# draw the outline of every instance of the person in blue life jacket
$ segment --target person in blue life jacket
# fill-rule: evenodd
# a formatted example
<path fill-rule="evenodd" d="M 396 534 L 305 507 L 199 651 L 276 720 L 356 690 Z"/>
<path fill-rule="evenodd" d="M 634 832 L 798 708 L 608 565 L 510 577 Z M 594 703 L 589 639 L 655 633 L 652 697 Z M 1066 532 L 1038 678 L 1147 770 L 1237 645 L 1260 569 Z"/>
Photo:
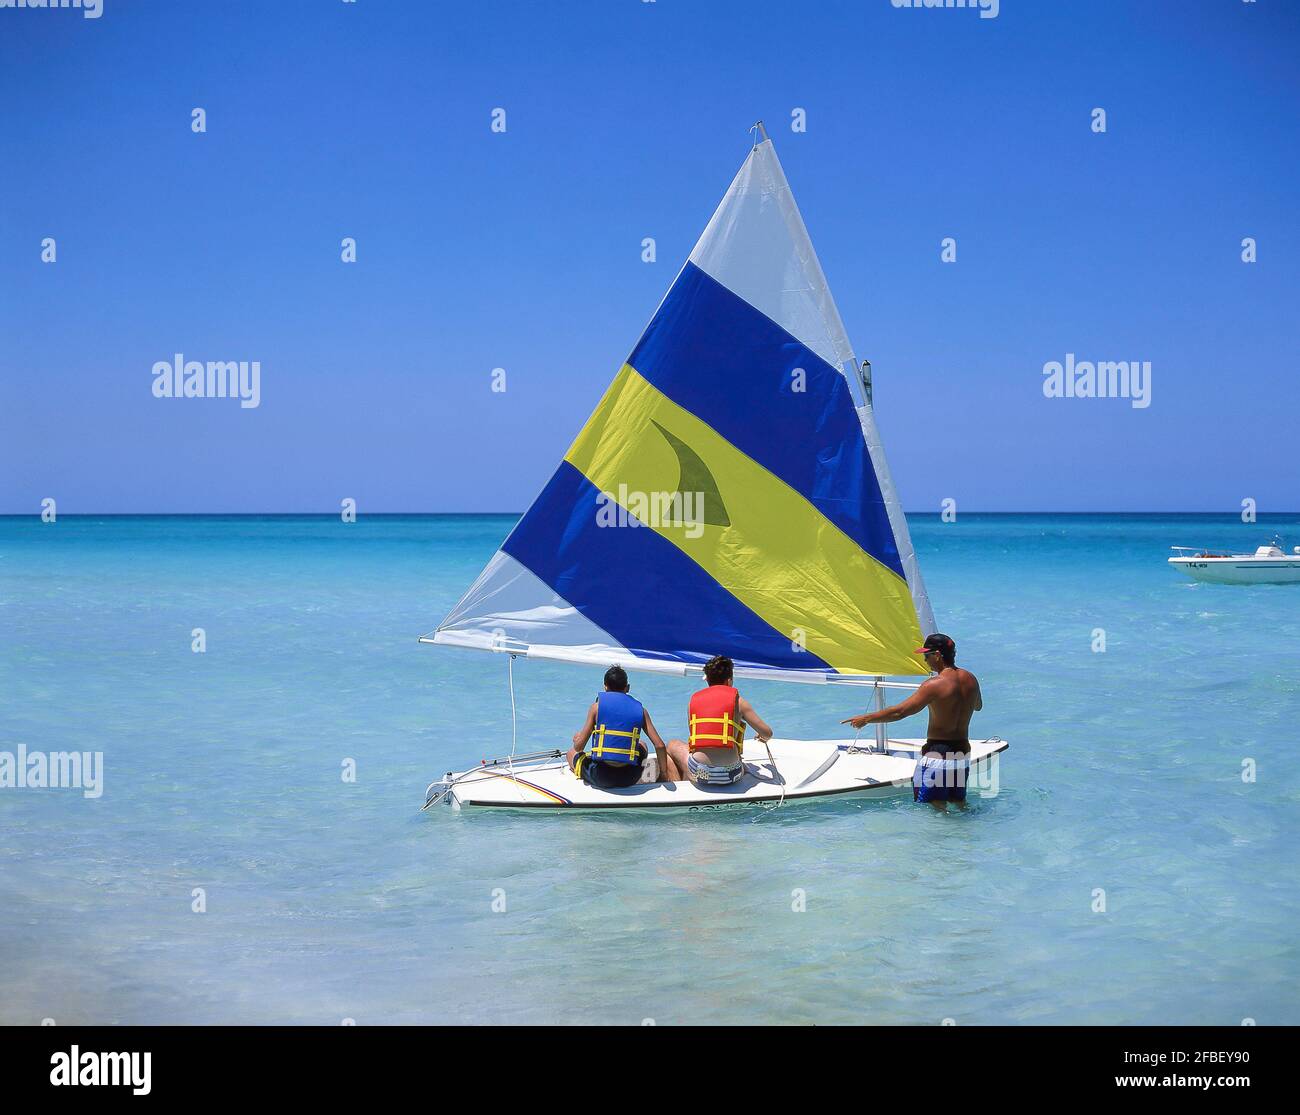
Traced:
<path fill-rule="evenodd" d="M 628 677 L 623 667 L 613 666 L 604 675 L 604 690 L 590 707 L 583 726 L 573 737 L 573 746 L 567 753 L 568 765 L 588 785 L 600 788 L 618 788 L 632 786 L 640 781 L 648 751 L 640 737 L 645 734 L 656 750 L 659 781 L 673 781 L 675 773 L 665 745 L 652 723 L 650 716 L 639 701 L 630 695 Z M 590 739 L 590 751 L 583 750 Z"/>

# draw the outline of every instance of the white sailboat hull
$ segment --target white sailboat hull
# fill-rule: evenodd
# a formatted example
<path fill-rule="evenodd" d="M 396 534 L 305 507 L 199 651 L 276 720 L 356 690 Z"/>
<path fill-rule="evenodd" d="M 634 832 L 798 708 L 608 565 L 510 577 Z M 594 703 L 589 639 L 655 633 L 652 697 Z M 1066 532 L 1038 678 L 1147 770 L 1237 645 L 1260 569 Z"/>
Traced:
<path fill-rule="evenodd" d="M 586 785 L 569 770 L 562 756 L 477 767 L 430 784 L 425 806 L 441 799 L 455 808 L 583 810 L 612 809 L 672 809 L 699 812 L 755 806 L 794 805 L 814 801 L 873 798 L 912 793 L 912 778 L 922 740 L 889 740 L 886 752 L 867 750 L 875 741 L 799 740 L 771 740 L 771 760 L 760 742 L 748 741 L 745 750 L 746 774 L 734 785 L 701 787 L 689 782 L 651 783 L 620 789 L 599 789 Z M 1003 739 L 972 741 L 968 796 L 973 799 L 996 792 L 998 755 L 1009 746 Z"/>
<path fill-rule="evenodd" d="M 1300 556 L 1291 558 L 1283 557 L 1258 558 L 1252 555 L 1241 555 L 1229 557 L 1176 557 L 1168 559 L 1169 564 L 1193 579 L 1201 582 L 1225 584 L 1279 584 L 1300 583 Z"/>

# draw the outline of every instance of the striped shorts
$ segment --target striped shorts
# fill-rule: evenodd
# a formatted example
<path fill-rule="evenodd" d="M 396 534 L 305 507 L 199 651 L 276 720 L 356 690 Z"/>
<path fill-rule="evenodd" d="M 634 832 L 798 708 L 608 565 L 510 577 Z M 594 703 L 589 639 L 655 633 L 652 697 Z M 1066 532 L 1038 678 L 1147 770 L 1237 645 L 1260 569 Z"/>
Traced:
<path fill-rule="evenodd" d="M 744 774 L 744 764 L 740 763 L 733 767 L 716 766 L 699 761 L 693 753 L 688 756 L 688 775 L 692 781 L 698 784 L 732 784 L 738 781 Z"/>

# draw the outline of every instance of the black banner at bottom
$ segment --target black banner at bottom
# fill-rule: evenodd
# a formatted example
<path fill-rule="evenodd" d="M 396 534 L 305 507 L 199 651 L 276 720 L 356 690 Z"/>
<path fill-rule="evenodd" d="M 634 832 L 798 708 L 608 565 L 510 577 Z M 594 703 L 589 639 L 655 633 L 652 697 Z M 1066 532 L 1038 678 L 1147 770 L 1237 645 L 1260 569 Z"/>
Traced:
<path fill-rule="evenodd" d="M 886 1028 L 677 1028 L 648 1026 L 615 1033 L 584 1028 L 339 1027 L 8 1027 L 0 1038 L 0 1068 L 6 1099 L 51 1099 L 59 1091 L 96 1099 L 108 1092 L 134 1097 L 359 1101 L 391 1094 L 452 1087 L 459 1095 L 476 1085 L 493 1104 L 517 1095 L 534 1101 L 540 1089 L 568 1083 L 569 1089 L 606 1080 L 630 1088 L 634 1074 L 650 1088 L 681 1083 L 751 1095 L 757 1087 L 766 1103 L 787 1095 L 807 1101 L 810 1089 L 896 1086 L 914 1096 L 953 1098 L 969 1089 L 1034 1089 L 1075 1100 L 1129 1093 L 1187 1097 L 1200 1094 L 1222 1103 L 1227 1093 L 1281 1087 L 1294 1031 L 1274 1027 L 1038 1028 L 988 1027 Z"/>

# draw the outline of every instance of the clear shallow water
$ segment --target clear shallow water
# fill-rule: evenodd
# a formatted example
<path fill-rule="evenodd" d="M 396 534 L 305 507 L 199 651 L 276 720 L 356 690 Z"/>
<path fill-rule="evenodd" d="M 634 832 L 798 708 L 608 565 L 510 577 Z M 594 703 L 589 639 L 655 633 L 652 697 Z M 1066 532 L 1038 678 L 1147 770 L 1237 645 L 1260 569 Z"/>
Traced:
<path fill-rule="evenodd" d="M 510 517 L 248 518 L 0 519 L 0 749 L 104 751 L 105 794 L 93 802 L 70 790 L 0 790 L 0 1022 L 445 1022 L 743 1022 L 1012 1023 L 1300 1023 L 1300 879 L 1296 851 L 1300 779 L 1293 758 L 1300 729 L 1300 587 L 1195 586 L 1164 566 L 1169 544 L 1251 547 L 1277 532 L 1300 545 L 1300 515 L 1244 526 L 1231 516 L 962 516 L 957 524 L 912 520 L 939 621 L 982 680 L 987 701 L 977 729 L 1011 739 L 999 794 L 962 815 L 938 816 L 905 800 L 699 817 L 420 815 L 424 784 L 447 769 L 510 750 L 504 660 L 419 644 L 510 529 Z M 566 741 L 599 683 L 599 671 L 520 661 L 516 667 L 522 747 Z M 753 683 L 747 692 L 782 735 L 825 736 L 855 707 L 816 687 Z M 688 683 L 638 675 L 633 684 L 662 727 L 679 733 Z M 191 628 L 206 628 L 208 652 L 190 652 Z M 206 888 L 207 913 L 190 912 L 194 887 Z M 1241 782 L 1242 759 L 1258 761 L 1258 782 Z M 1090 650 L 1095 627 L 1106 629 L 1106 653 Z M 355 785 L 339 777 L 346 758 L 358 763 Z M 1105 888 L 1107 912 L 1093 913 L 1093 888 Z M 806 892 L 806 912 L 792 912 L 794 890 Z"/>

